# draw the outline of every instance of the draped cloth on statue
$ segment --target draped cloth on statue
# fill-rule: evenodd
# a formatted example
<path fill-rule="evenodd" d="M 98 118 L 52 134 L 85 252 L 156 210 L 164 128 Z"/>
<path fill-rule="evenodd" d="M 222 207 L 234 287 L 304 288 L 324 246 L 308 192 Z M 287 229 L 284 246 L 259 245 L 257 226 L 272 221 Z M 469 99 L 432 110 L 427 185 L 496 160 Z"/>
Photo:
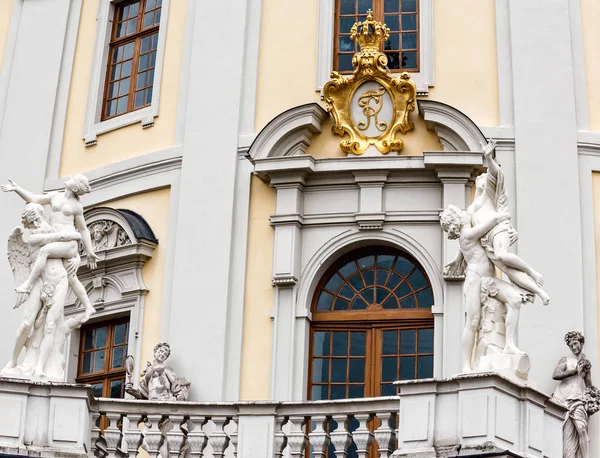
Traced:
<path fill-rule="evenodd" d="M 563 424 L 563 457 L 576 458 L 588 458 L 589 439 L 587 427 L 589 415 L 585 408 L 585 404 L 581 396 L 572 396 L 567 399 L 567 404 L 569 411 Z"/>

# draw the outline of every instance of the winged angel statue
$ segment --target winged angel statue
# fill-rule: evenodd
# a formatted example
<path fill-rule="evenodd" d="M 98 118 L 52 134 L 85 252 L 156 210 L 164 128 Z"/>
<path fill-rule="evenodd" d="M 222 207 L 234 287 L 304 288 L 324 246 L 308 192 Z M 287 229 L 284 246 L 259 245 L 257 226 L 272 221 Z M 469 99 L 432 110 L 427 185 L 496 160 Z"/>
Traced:
<path fill-rule="evenodd" d="M 27 202 L 21 216 L 22 226 L 16 227 L 10 235 L 8 241 L 8 259 L 15 278 L 17 297 L 15 307 L 24 307 L 24 318 L 18 331 L 12 357 L 0 375 L 59 381 L 64 379 L 65 358 L 62 351 L 66 339 L 74 329 L 80 327 L 95 311 L 82 284 L 78 280 L 76 272 L 80 262 L 78 250 L 78 245 L 81 240 L 88 254 L 88 266 L 95 269 L 97 257 L 93 252 L 90 235 L 83 217 L 83 208 L 79 200 L 79 195 L 89 191 L 89 183 L 83 175 L 67 180 L 65 191 L 35 195 L 21 188 L 11 181 L 1 187 L 4 192 L 14 191 Z M 70 285 L 85 310 L 80 314 L 67 319 L 64 315 L 64 306 Z M 49 204 L 52 208 L 50 223 L 46 220 L 42 204 Z M 17 366 L 18 358 L 25 349 L 25 360 Z"/>

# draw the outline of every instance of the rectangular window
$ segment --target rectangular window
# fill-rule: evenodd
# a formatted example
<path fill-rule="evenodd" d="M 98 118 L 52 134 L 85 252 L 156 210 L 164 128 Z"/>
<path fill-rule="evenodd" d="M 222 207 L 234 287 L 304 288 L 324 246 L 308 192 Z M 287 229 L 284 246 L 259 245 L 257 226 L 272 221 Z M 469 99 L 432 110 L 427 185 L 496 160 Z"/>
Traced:
<path fill-rule="evenodd" d="M 95 397 L 124 398 L 125 370 L 125 361 L 127 353 L 129 330 L 129 318 L 121 318 L 116 320 L 88 325 L 81 328 L 77 383 L 92 384 L 93 393 Z"/>
<path fill-rule="evenodd" d="M 162 0 L 131 0 L 118 4 L 115 8 L 115 12 L 109 48 L 106 83 L 103 101 L 102 114 L 102 121 L 146 107 L 151 105 L 157 54 L 159 29 L 162 7 Z"/>
<path fill-rule="evenodd" d="M 358 45 L 350 39 L 350 32 L 354 23 L 366 21 L 367 10 L 372 9 L 374 20 L 385 23 L 390 30 L 389 37 L 383 44 L 383 50 L 388 58 L 388 66 L 391 71 L 400 71 L 419 72 L 419 0 L 336 0 L 335 11 L 335 24 L 333 68 L 341 73 L 349 73 L 353 72 L 352 61 L 353 54 L 358 51 Z"/>

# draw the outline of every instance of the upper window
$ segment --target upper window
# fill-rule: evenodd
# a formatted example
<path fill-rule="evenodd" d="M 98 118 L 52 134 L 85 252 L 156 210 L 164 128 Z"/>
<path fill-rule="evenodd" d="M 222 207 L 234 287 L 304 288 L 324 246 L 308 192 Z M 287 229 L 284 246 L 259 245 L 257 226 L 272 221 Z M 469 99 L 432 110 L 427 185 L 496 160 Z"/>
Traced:
<path fill-rule="evenodd" d="M 383 50 L 388 58 L 388 67 L 392 71 L 400 71 L 419 72 L 419 0 L 336 0 L 335 7 L 334 62 L 334 69 L 342 73 L 351 73 L 353 69 L 352 58 L 358 45 L 350 39 L 350 32 L 354 23 L 366 20 L 367 10 L 372 9 L 374 19 L 385 24 L 390 30 L 390 36 L 383 44 Z"/>
<path fill-rule="evenodd" d="M 127 353 L 129 330 L 129 320 L 120 318 L 112 321 L 92 324 L 82 327 L 80 345 L 77 382 L 91 385 L 95 397 L 124 398 L 125 368 L 125 361 Z"/>
<path fill-rule="evenodd" d="M 151 105 L 156 63 L 160 20 L 162 7 L 162 0 L 134 0 L 120 3 L 116 6 L 110 41 L 105 92 L 102 111 L 102 120 L 108 119 L 146 107 Z"/>

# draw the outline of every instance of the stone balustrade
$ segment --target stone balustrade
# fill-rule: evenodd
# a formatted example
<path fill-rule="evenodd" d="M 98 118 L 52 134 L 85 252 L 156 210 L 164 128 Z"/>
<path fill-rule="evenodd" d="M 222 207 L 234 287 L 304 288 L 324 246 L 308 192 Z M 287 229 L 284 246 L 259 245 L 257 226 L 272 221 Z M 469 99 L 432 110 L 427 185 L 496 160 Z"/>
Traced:
<path fill-rule="evenodd" d="M 84 385 L 44 384 L 0 379 L 0 405 L 6 410 L 0 420 L 0 453 L 13 453 L 26 456 L 49 456 L 45 452 L 74 456 L 123 457 L 127 456 L 233 458 L 386 458 L 393 457 L 427 458 L 477 455 L 562 458 L 562 426 L 565 410 L 539 391 L 494 374 L 473 374 L 441 380 L 432 379 L 398 382 L 399 396 L 326 401 L 282 402 L 164 402 L 121 399 L 92 399 L 90 387 Z"/>

